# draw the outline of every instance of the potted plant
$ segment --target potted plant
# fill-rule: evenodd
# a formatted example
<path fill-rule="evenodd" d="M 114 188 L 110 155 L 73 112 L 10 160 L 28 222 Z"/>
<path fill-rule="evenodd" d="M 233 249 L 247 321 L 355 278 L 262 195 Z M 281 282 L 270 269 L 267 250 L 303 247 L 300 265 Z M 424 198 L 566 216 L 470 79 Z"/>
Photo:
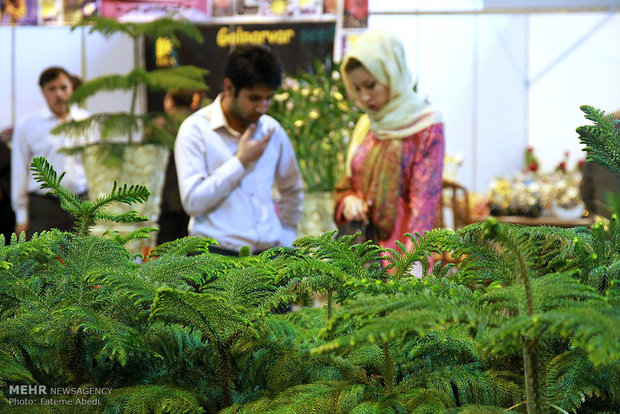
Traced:
<path fill-rule="evenodd" d="M 35 177 L 60 198 L 63 207 L 76 216 L 76 232 L 45 231 L 29 240 L 13 235 L 9 246 L 0 245 L 0 409 L 1 413 L 151 412 L 229 414 L 236 413 L 504 413 L 610 413 L 620 407 L 620 221 L 616 213 L 605 226 L 599 222 L 591 228 L 530 227 L 498 222 L 493 218 L 457 230 L 435 229 L 422 235 L 410 235 L 412 246 L 392 250 L 386 269 L 376 262 L 382 249 L 369 243 L 354 244 L 354 236 L 334 237 L 334 232 L 300 237 L 291 248 L 274 248 L 258 255 L 233 258 L 208 253 L 209 238 L 188 237 L 158 246 L 146 263 L 136 263 L 118 240 L 89 235 L 87 230 L 99 220 L 143 220 L 134 214 L 120 216 L 107 213 L 109 203 L 140 201 L 149 196 L 145 188 L 122 186 L 95 202 L 81 200 L 60 186 L 61 179 L 43 159 L 36 158 L 31 166 Z M 589 158 L 620 174 L 620 132 L 603 112 L 584 106 L 588 118 L 596 124 L 578 128 Z M 329 295 L 327 310 L 308 308 L 282 314 L 276 311 L 283 304 L 318 290 Z M 464 256 L 458 266 L 436 264 L 429 269 L 429 254 L 450 250 L 454 257 Z M 423 262 L 423 277 L 410 274 L 412 264 Z M 55 394 L 33 395 L 31 390 L 55 389 Z M 97 406 L 75 408 L 79 401 Z"/>
<path fill-rule="evenodd" d="M 305 187 L 303 214 L 299 229 L 299 234 L 321 233 L 335 228 L 332 218 L 333 212 L 333 191 L 335 183 L 344 174 L 345 160 L 350 134 L 361 112 L 346 99 L 346 92 L 339 71 L 339 64 L 329 61 L 315 61 L 314 71 L 300 72 L 286 77 L 280 90 L 274 97 L 269 113 L 280 122 L 290 138 L 298 161 Z"/>
<path fill-rule="evenodd" d="M 180 46 L 180 34 L 202 43 L 203 39 L 198 29 L 188 21 L 171 16 L 144 23 L 120 22 L 112 18 L 93 16 L 84 19 L 71 30 L 84 26 L 91 33 L 96 32 L 106 37 L 119 33 L 129 36 L 133 41 L 133 69 L 125 74 L 110 74 L 87 80 L 75 91 L 71 99 L 71 103 L 82 102 L 96 94 L 118 90 L 131 91 L 130 107 L 114 113 L 97 113 L 82 121 L 71 121 L 58 126 L 52 131 L 78 137 L 85 136 L 94 130 L 98 140 L 74 147 L 69 150 L 83 152 L 90 198 L 94 200 L 108 193 L 114 181 L 147 185 L 153 196 L 138 210 L 140 214 L 150 219 L 141 225 L 152 226 L 158 220 L 160 199 L 169 151 L 173 145 L 175 137 L 158 122 L 154 122 L 155 118 L 165 116 L 160 113 L 142 113 L 138 107 L 138 95 L 146 89 L 153 91 L 166 91 L 172 89 L 208 90 L 204 80 L 207 70 L 193 66 L 175 66 L 146 71 L 141 61 L 139 42 L 145 37 L 159 41 L 164 39 L 171 48 Z M 120 224 L 115 229 L 122 232 L 132 229 Z M 125 212 L 129 207 L 120 205 L 115 212 Z"/>

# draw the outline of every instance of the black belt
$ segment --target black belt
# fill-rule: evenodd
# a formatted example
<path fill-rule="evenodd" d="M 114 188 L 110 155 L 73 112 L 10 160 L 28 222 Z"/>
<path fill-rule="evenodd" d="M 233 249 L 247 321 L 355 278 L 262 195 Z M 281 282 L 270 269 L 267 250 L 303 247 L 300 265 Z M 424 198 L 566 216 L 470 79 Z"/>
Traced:
<path fill-rule="evenodd" d="M 207 250 L 211 253 L 226 256 L 235 257 L 239 257 L 240 254 L 239 251 L 227 249 L 219 247 L 213 245 L 209 245 Z M 253 252 L 254 256 L 261 253 L 265 250 L 260 250 L 262 251 Z"/>
<path fill-rule="evenodd" d="M 33 197 L 48 198 L 59 199 L 57 195 L 53 193 L 41 194 L 33 192 L 29 192 L 31 193 L 28 193 L 28 197 Z M 79 194 L 76 196 L 82 200 L 86 200 L 88 197 L 88 192 L 84 192 Z"/>
<path fill-rule="evenodd" d="M 208 251 L 211 253 L 226 256 L 234 257 L 238 257 L 239 255 L 239 251 L 231 250 L 211 245 L 208 246 Z"/>

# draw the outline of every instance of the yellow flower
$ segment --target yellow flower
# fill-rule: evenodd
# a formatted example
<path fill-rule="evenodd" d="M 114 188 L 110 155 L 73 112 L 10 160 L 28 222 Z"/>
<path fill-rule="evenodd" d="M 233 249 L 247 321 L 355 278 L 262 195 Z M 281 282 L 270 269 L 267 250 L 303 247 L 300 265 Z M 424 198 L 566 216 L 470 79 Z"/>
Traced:
<path fill-rule="evenodd" d="M 289 97 L 291 95 L 287 92 L 283 92 L 285 93 L 281 93 L 274 95 L 273 99 L 278 102 L 282 102 L 286 101 Z"/>
<path fill-rule="evenodd" d="M 312 95 L 315 96 L 315 97 L 320 95 L 321 93 L 321 89 L 317 88 L 314 88 L 312 91 Z"/>
<path fill-rule="evenodd" d="M 338 108 L 343 111 L 348 111 L 349 109 L 348 105 L 344 102 L 340 101 L 342 102 L 338 102 L 337 105 Z"/>
<path fill-rule="evenodd" d="M 332 91 L 331 94 L 332 97 L 337 100 L 340 101 L 344 99 L 343 95 L 340 92 L 336 91 Z"/>
<path fill-rule="evenodd" d="M 302 120 L 297 120 L 294 122 L 294 126 L 298 128 L 299 128 L 304 125 L 304 121 Z"/>
<path fill-rule="evenodd" d="M 319 118 L 320 114 L 319 110 L 315 109 L 314 109 L 309 112 L 309 118 L 314 120 Z"/>
<path fill-rule="evenodd" d="M 302 96 L 309 96 L 310 94 L 310 89 L 306 87 L 304 87 L 301 91 Z"/>

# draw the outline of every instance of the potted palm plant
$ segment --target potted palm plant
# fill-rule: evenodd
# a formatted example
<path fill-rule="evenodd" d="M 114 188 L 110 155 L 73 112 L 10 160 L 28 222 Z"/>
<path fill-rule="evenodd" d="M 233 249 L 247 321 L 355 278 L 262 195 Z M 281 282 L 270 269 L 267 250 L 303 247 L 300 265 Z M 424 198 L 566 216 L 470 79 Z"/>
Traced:
<path fill-rule="evenodd" d="M 286 77 L 280 90 L 275 96 L 269 113 L 280 122 L 290 138 L 297 157 L 305 188 L 303 215 L 298 231 L 301 235 L 326 232 L 335 228 L 332 218 L 333 208 L 333 189 L 336 182 L 344 174 L 345 158 L 351 132 L 361 112 L 346 99 L 346 94 L 337 63 L 316 61 L 312 71 L 300 72 Z"/>
<path fill-rule="evenodd" d="M 84 157 L 90 197 L 94 200 L 109 192 L 115 181 L 133 184 L 145 184 L 153 194 L 147 203 L 139 207 L 138 214 L 150 218 L 140 226 L 152 226 L 158 219 L 160 199 L 169 151 L 174 142 L 174 136 L 153 119 L 163 116 L 159 113 L 141 113 L 138 104 L 138 95 L 146 89 L 152 91 L 165 91 L 174 89 L 207 90 L 204 80 L 207 70 L 193 66 L 176 66 L 147 71 L 141 60 L 139 42 L 145 37 L 159 41 L 164 40 L 171 48 L 180 46 L 180 34 L 200 42 L 204 41 L 198 29 L 188 21 L 171 16 L 144 23 L 120 22 L 111 18 L 93 16 L 84 19 L 71 30 L 84 26 L 90 34 L 95 32 L 107 37 L 120 33 L 130 37 L 134 41 L 133 56 L 133 68 L 129 73 L 104 75 L 85 81 L 74 93 L 71 102 L 82 102 L 95 94 L 120 90 L 131 92 L 130 108 L 111 113 L 97 113 L 82 121 L 71 121 L 58 126 L 52 131 L 77 137 L 86 135 L 91 131 L 96 131 L 97 140 L 71 149 L 70 151 L 81 151 Z M 121 232 L 132 230 L 123 224 L 111 228 Z M 128 205 L 119 205 L 114 212 L 119 213 L 127 211 Z"/>

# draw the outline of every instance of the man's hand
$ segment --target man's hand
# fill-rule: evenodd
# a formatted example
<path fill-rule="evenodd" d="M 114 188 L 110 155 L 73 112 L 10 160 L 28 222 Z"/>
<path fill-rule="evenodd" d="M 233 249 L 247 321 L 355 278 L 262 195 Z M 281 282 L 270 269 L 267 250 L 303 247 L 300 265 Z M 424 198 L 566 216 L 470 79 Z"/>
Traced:
<path fill-rule="evenodd" d="M 358 197 L 353 195 L 348 195 L 343 200 L 343 209 L 342 213 L 346 221 L 360 221 L 364 223 L 364 224 L 368 224 L 368 206 L 366 202 L 362 199 Z"/>
<path fill-rule="evenodd" d="M 274 132 L 273 128 L 265 135 L 257 139 L 253 139 L 257 127 L 256 124 L 251 124 L 242 135 L 239 140 L 238 148 L 235 155 L 241 162 L 246 169 L 252 162 L 253 162 L 259 159 L 262 155 L 270 139 Z"/>
<path fill-rule="evenodd" d="M 26 232 L 27 234 L 28 228 L 28 222 L 24 222 L 26 223 L 20 223 L 15 225 L 15 233 L 19 236 L 22 232 Z"/>

